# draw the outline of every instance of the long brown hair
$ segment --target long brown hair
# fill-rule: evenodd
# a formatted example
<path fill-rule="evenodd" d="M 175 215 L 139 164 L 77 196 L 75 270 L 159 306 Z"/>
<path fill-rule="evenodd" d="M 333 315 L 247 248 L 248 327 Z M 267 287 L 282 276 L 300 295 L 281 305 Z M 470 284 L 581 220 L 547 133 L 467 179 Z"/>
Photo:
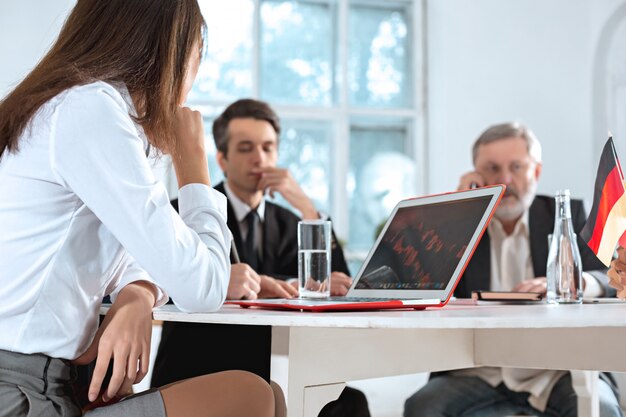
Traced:
<path fill-rule="evenodd" d="M 137 113 L 136 121 L 140 123 L 154 146 L 174 150 L 173 117 L 181 98 L 183 84 L 191 54 L 200 52 L 207 29 L 196 0 L 78 0 L 51 49 L 22 82 L 0 102 L 0 160 L 5 151 L 18 152 L 18 140 L 39 108 L 48 101 L 66 89 L 100 80 L 124 83 L 133 98 Z"/>

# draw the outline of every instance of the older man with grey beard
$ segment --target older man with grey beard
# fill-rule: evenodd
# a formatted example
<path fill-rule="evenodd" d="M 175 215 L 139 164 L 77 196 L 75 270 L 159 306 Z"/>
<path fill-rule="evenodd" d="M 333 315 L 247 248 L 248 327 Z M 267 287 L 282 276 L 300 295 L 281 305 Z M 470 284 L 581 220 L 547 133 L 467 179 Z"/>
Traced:
<path fill-rule="evenodd" d="M 542 169 L 541 146 L 534 134 L 525 126 L 515 123 L 493 125 L 483 132 L 474 144 L 472 153 L 474 170 L 461 177 L 459 189 L 496 184 L 504 184 L 508 187 L 488 229 L 488 233 L 484 235 L 455 291 L 457 297 L 469 297 L 475 290 L 492 290 L 546 292 L 546 268 L 548 253 L 548 236 L 553 230 L 555 214 L 554 198 L 535 194 Z M 496 417 L 518 414 L 538 416 L 576 417 L 577 413 L 577 400 L 568 371 L 483 367 L 435 374 L 425 386 L 406 401 L 404 417 Z M 578 241 L 583 263 L 584 296 L 612 296 L 615 292 L 609 286 L 604 267 L 583 241 Z M 617 397 L 617 391 L 613 380 L 609 374 L 602 374 L 599 383 L 600 415 L 604 417 L 622 417 Z M 571 200 L 573 229 L 578 233 L 585 223 L 586 217 L 581 200 Z"/>

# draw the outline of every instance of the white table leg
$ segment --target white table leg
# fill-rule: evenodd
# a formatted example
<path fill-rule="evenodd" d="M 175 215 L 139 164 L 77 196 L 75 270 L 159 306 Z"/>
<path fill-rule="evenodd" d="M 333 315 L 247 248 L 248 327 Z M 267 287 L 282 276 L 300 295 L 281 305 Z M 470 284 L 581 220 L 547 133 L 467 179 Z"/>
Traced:
<path fill-rule="evenodd" d="M 599 408 L 598 385 L 599 371 L 571 371 L 572 384 L 578 398 L 578 417 L 599 417 Z"/>
<path fill-rule="evenodd" d="M 452 329 L 448 330 L 428 329 L 412 332 L 396 329 L 302 328 L 290 328 L 288 339 L 289 370 L 288 383 L 288 417 L 316 417 L 323 405 L 337 398 L 345 386 L 345 382 L 360 379 L 421 372 L 429 370 L 455 369 L 473 366 L 473 331 L 465 329 Z M 277 336 L 273 351 L 278 352 L 280 338 Z"/>

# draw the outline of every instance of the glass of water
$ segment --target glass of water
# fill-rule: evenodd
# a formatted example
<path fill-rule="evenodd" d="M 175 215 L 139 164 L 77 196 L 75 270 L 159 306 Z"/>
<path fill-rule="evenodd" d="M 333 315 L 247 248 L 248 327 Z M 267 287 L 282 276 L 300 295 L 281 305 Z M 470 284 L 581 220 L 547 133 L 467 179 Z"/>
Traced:
<path fill-rule="evenodd" d="M 331 256 L 331 222 L 326 220 L 303 220 L 298 223 L 298 273 L 299 293 L 301 298 L 326 298 L 330 296 Z"/>

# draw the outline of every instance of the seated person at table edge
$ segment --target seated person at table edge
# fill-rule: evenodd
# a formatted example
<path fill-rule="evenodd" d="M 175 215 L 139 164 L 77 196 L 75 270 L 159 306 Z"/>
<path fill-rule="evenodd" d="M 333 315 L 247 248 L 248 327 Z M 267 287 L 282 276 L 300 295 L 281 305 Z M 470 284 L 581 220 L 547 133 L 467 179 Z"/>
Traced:
<path fill-rule="evenodd" d="M 265 102 L 244 98 L 229 105 L 213 123 L 213 134 L 217 150 L 217 160 L 227 179 L 214 188 L 228 196 L 228 226 L 233 235 L 235 245 L 242 262 L 232 265 L 227 299 L 267 297 L 289 297 L 297 295 L 297 282 L 289 283 L 284 280 L 298 275 L 297 244 L 297 224 L 300 219 L 290 211 L 267 200 L 265 194 L 280 193 L 306 219 L 316 219 L 320 217 L 312 202 L 296 182 L 288 170 L 277 167 L 280 122 L 278 116 Z M 161 343 L 158 350 L 151 385 L 167 384 L 194 375 L 233 369 L 248 370 L 270 380 L 271 328 L 267 326 L 254 326 L 178 323 L 164 323 Z M 347 388 L 338 400 L 326 406 L 321 415 L 346 416 L 369 416 L 365 397 L 358 391 Z M 351 283 L 342 249 L 333 234 L 331 292 L 335 295 L 345 295 Z M 217 345 L 215 339 L 224 342 Z"/>
<path fill-rule="evenodd" d="M 211 188 L 201 114 L 183 105 L 198 72 L 207 28 L 197 0 L 104 1 L 77 0 L 49 50 L 29 73 L 0 100 L 0 312 L 0 417 L 256 417 L 285 416 L 284 404 L 278 402 L 268 383 L 254 374 L 236 371 L 207 375 L 129 397 L 130 388 L 148 373 L 153 308 L 163 304 L 171 293 L 181 311 L 204 314 L 220 308 L 226 296 L 229 273 L 230 234 L 226 222 L 226 198 Z M 184 214 L 179 216 L 170 206 L 166 189 L 153 175 L 147 155 L 150 148 L 172 155 Z M 84 387 L 76 387 L 76 367 L 95 361 L 94 372 Z M 100 326 L 98 320 L 103 296 L 109 295 L 113 302 Z M 105 380 L 106 368 L 111 369 L 111 379 Z"/>
<path fill-rule="evenodd" d="M 608 275 L 610 280 L 609 284 L 617 290 L 617 296 L 621 299 L 626 299 L 626 249 L 620 245 L 617 250 L 617 257 L 611 263 L 611 267 L 608 272 Z"/>
<path fill-rule="evenodd" d="M 474 290 L 502 290 L 546 292 L 546 268 L 548 252 L 548 236 L 553 230 L 555 214 L 555 198 L 536 195 L 537 182 L 542 168 L 540 143 L 530 130 L 516 122 L 492 126 L 483 132 L 473 145 L 473 161 L 475 170 L 462 176 L 458 189 L 468 189 L 473 185 L 482 186 L 501 183 L 507 186 L 506 192 L 455 291 L 456 297 L 469 297 Z M 577 416 L 577 398 L 572 386 L 570 373 L 566 371 L 483 367 L 434 374 L 426 385 L 406 401 L 404 417 L 463 416 L 470 408 L 479 416 L 497 416 L 521 413 L 542 416 Z M 579 244 L 584 273 L 585 296 L 614 295 L 614 290 L 609 287 L 605 267 L 580 239 Z M 610 374 L 601 374 L 598 390 L 601 416 L 621 416 L 615 384 Z M 572 225 L 577 233 L 583 228 L 586 217 L 581 200 L 571 200 Z"/>

